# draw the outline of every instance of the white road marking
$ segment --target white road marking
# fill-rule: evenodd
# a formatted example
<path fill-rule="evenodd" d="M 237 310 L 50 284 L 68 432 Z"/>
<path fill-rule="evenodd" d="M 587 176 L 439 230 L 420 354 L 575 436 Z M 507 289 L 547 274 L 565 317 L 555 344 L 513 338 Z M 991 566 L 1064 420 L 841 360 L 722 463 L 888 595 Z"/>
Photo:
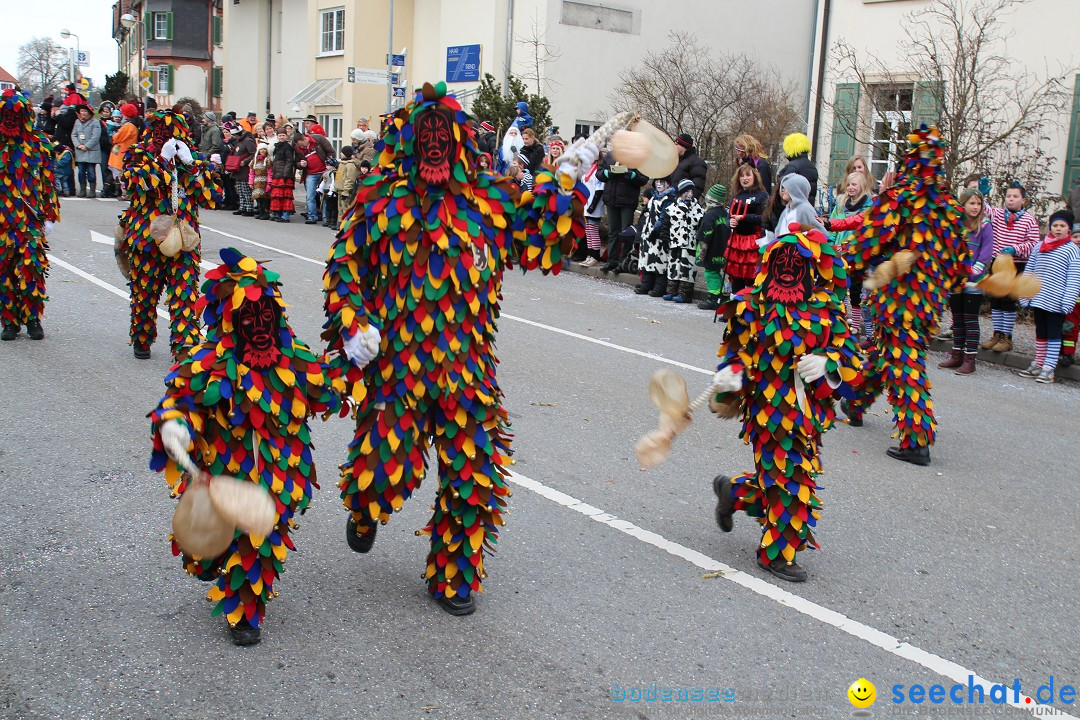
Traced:
<path fill-rule="evenodd" d="M 686 561 L 703 570 L 723 573 L 719 577 L 823 623 L 829 625 L 898 657 L 911 661 L 958 684 L 967 685 L 969 677 L 973 677 L 972 684 L 982 686 L 987 697 L 995 683 L 980 676 L 974 671 L 932 653 L 926 651 L 830 609 L 782 589 L 758 577 L 742 572 L 708 556 L 616 517 L 571 496 L 511 470 L 508 479 L 514 484 L 531 491 L 555 503 Z M 1008 704 L 1037 716 L 1078 720 L 1075 716 L 1064 713 L 1049 706 L 1039 705 L 1035 699 L 1020 693 L 1018 702 Z"/>
<path fill-rule="evenodd" d="M 114 239 L 92 230 L 90 232 L 90 238 L 92 242 L 113 246 L 114 244 Z M 200 261 L 200 267 L 206 270 L 212 270 L 217 266 L 206 261 Z"/>
<path fill-rule="evenodd" d="M 505 313 L 500 313 L 500 319 L 506 319 L 564 335 L 612 349 L 631 354 L 691 371 L 711 376 L 715 373 L 715 370 L 704 369 L 650 353 L 623 346 L 602 340 Z M 270 250 L 323 267 L 326 261 L 314 259 L 285 250 L 253 241 L 236 235 L 211 228 L 203 224 L 202 229 L 206 230 L 265 249 Z"/>
<path fill-rule="evenodd" d="M 782 589 L 760 578 L 737 570 L 700 552 L 669 540 L 658 534 L 641 528 L 571 496 L 511 470 L 508 477 L 511 482 L 557 504 L 688 562 L 702 570 L 723 573 L 720 578 L 734 583 L 754 593 L 846 633 L 895 656 L 915 663 L 958 684 L 966 685 L 971 675 L 973 684 L 982 686 L 987 697 L 994 683 L 963 666 L 917 647 L 830 609 Z M 1080 719 L 1049 706 L 1040 705 L 1036 700 L 1020 694 L 1020 702 L 1007 703 L 1036 716 L 1075 720 Z M 129 298 L 126 292 L 50 255 L 52 262 L 123 298 Z M 609 346 L 605 343 L 530 321 L 523 321 L 528 324 Z M 631 351 L 646 358 L 670 362 L 638 351 Z M 159 316 L 166 317 L 165 313 L 158 308 Z M 619 345 L 612 348 L 623 350 Z"/>
<path fill-rule="evenodd" d="M 56 257 L 55 255 L 49 254 L 48 257 L 51 263 L 63 268 L 124 299 L 130 302 L 130 297 L 129 292 L 108 283 Z M 168 314 L 160 308 L 156 308 L 157 316 L 163 318 L 168 319 Z"/>

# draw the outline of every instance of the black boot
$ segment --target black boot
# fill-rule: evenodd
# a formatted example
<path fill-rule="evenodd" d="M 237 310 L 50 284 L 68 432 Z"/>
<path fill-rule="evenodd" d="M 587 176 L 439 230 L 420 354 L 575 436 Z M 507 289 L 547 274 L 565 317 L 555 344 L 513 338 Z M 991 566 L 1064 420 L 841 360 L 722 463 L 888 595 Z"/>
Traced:
<path fill-rule="evenodd" d="M 92 199 L 97 197 L 96 190 L 96 183 L 89 183 L 86 197 Z"/>
<path fill-rule="evenodd" d="M 2 332 L 0 332 L 0 340 L 7 341 L 15 340 L 20 331 L 20 326 L 15 324 L 4 323 Z"/>
<path fill-rule="evenodd" d="M 928 445 L 919 447 L 907 448 L 891 447 L 886 451 L 890 457 L 916 465 L 921 466 L 928 466 L 931 462 Z"/>
<path fill-rule="evenodd" d="M 686 282 L 676 283 L 676 289 L 677 291 L 673 301 L 677 303 L 687 304 L 693 302 L 694 283 L 692 282 Z"/>
<path fill-rule="evenodd" d="M 715 311 L 719 308 L 719 295 L 709 293 L 706 298 L 696 305 L 702 310 Z"/>
<path fill-rule="evenodd" d="M 804 582 L 807 578 L 807 574 L 800 566 L 793 562 L 789 564 L 781 558 L 776 558 L 768 564 L 763 563 L 759 557 L 758 562 L 758 566 L 779 578 L 792 582 Z"/>
<path fill-rule="evenodd" d="M 346 527 L 346 537 L 349 547 L 356 552 L 361 553 L 366 553 L 370 551 L 375 540 L 378 524 L 372 520 L 369 530 L 364 533 L 358 533 L 357 529 L 357 525 L 353 519 L 348 517 Z"/>
<path fill-rule="evenodd" d="M 652 289 L 648 293 L 649 296 L 655 298 L 662 297 L 667 294 L 668 280 L 666 275 L 659 275 Z"/>
<path fill-rule="evenodd" d="M 452 615 L 459 616 L 471 615 L 475 610 L 475 604 L 472 593 L 467 598 L 461 598 L 457 595 L 451 596 L 444 596 L 438 599 L 439 605 L 447 612 Z"/>
<path fill-rule="evenodd" d="M 134 357 L 138 359 L 149 359 L 151 355 L 149 346 L 141 343 L 135 343 L 133 349 Z"/>
<path fill-rule="evenodd" d="M 713 479 L 713 488 L 718 500 L 715 512 L 715 517 L 718 525 L 723 532 L 731 532 L 733 527 L 734 503 L 735 499 L 732 493 L 733 487 L 730 477 L 719 475 Z"/>
<path fill-rule="evenodd" d="M 840 402 L 839 407 L 840 411 L 848 418 L 848 425 L 852 427 L 863 427 L 863 421 L 861 416 L 855 417 L 850 407 L 850 402 L 845 399 Z"/>
<path fill-rule="evenodd" d="M 43 330 L 40 321 L 36 319 L 27 322 L 26 327 L 29 338 L 33 340 L 40 340 L 44 338 Z"/>
<path fill-rule="evenodd" d="M 634 289 L 635 294 L 645 294 L 650 293 L 654 286 L 657 278 L 656 273 L 644 272 L 642 274 L 640 283 Z"/>
<path fill-rule="evenodd" d="M 256 644 L 260 642 L 261 636 L 260 629 L 251 625 L 246 619 L 242 619 L 235 625 L 229 625 L 229 634 L 234 645 L 241 646 L 248 646 Z"/>

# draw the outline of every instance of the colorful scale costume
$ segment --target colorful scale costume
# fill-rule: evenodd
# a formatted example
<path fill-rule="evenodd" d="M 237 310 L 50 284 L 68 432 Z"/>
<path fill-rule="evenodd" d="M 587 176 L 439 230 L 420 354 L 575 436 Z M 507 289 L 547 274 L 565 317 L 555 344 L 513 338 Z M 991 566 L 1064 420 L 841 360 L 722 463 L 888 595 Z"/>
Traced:
<path fill-rule="evenodd" d="M 815 478 L 822 472 L 818 439 L 835 421 L 832 397 L 839 392 L 851 396 L 851 386 L 858 382 L 861 365 L 858 349 L 846 323 L 844 305 L 838 300 L 846 291 L 848 281 L 844 261 L 822 233 L 814 230 L 780 237 L 766 249 L 754 285 L 738 294 L 728 305 L 729 327 L 726 339 L 719 349 L 720 369 L 727 368 L 743 378 L 741 391 L 717 394 L 713 407 L 737 405 L 743 419 L 741 438 L 754 449 L 755 470 L 732 478 L 730 486 L 715 488 L 732 511 L 744 510 L 762 525 L 763 532 L 758 551 L 758 562 L 766 567 L 778 559 L 792 566 L 798 552 L 809 546 L 818 547 L 812 533 L 821 513 Z M 802 355 L 824 355 L 826 377 L 806 385 L 796 369 Z"/>
<path fill-rule="evenodd" d="M 423 86 L 416 99 L 392 118 L 378 147 L 378 171 L 360 181 L 355 203 L 343 219 L 342 230 L 330 252 L 324 280 L 328 321 L 324 335 L 331 349 L 342 348 L 342 340 L 374 325 L 382 329 L 379 355 L 361 372 L 354 372 L 357 429 L 341 474 L 341 496 L 359 535 L 374 531 L 374 522 L 386 522 L 418 488 L 426 471 L 429 444 L 436 449 L 440 484 L 433 517 L 422 532 L 432 536 L 425 577 L 435 598 L 467 600 L 482 587 L 484 553 L 493 549 L 508 493 L 504 467 L 510 464 L 508 424 L 497 379 L 494 346 L 503 272 L 518 262 L 524 270 L 560 271 L 562 259 L 584 234 L 585 187 L 568 176 L 540 170 L 533 191 L 520 194 L 507 179 L 478 168 L 474 134 L 467 115 L 441 84 Z"/>
<path fill-rule="evenodd" d="M 869 294 L 869 304 L 878 327 L 869 353 L 864 384 L 849 408 L 852 420 L 858 420 L 885 388 L 894 411 L 900 451 L 929 448 L 934 442 L 936 428 L 925 362 L 927 335 L 936 327 L 950 292 L 967 281 L 966 248 L 962 223 L 963 212 L 946 188 L 942 164 L 943 150 L 938 129 L 924 127 L 907 137 L 913 146 L 907 151 L 896 184 L 874 198 L 861 230 L 854 235 L 846 257 L 854 275 L 862 275 L 875 259 L 886 260 L 905 250 L 914 255 L 914 265 Z"/>
<path fill-rule="evenodd" d="M 130 264 L 131 315 L 130 342 L 138 349 L 152 346 L 157 336 L 156 309 L 158 300 L 163 290 L 167 292 L 171 326 L 170 347 L 175 357 L 183 347 L 197 343 L 200 335 L 195 307 L 198 290 L 200 250 L 182 251 L 175 257 L 164 256 L 150 232 L 151 222 L 158 216 L 172 214 L 171 183 L 176 171 L 180 190 L 177 205 L 177 216 L 199 232 L 198 207 L 213 208 L 223 196 L 222 188 L 209 163 L 195 155 L 192 163 L 186 165 L 178 160 L 166 160 L 159 155 L 165 142 L 171 138 L 192 147 L 185 119 L 181 114 L 165 110 L 150 113 L 140 142 L 126 152 L 121 179 L 131 198 L 130 206 L 120 215 L 120 225 L 125 238 L 119 252 L 127 252 Z"/>
<path fill-rule="evenodd" d="M 224 614 L 232 627 L 242 620 L 257 628 L 264 615 L 266 602 L 277 595 L 273 586 L 283 567 L 288 550 L 296 550 L 289 535 L 296 526 L 294 515 L 305 511 L 317 485 L 308 420 L 313 414 L 334 412 L 343 406 L 345 359 L 319 358 L 295 336 L 287 321 L 277 275 L 230 247 L 221 251 L 223 264 L 207 273 L 200 302 L 207 338 L 194 347 L 185 348 L 166 379 L 167 393 L 153 414 L 154 448 L 150 468 L 164 473 L 174 497 L 183 493 L 191 480 L 166 453 L 158 430 L 163 422 L 175 419 L 185 425 L 193 441 L 188 449 L 197 464 L 213 474 L 229 475 L 260 484 L 274 497 L 277 514 L 275 530 L 264 538 L 238 532 L 225 554 L 212 558 L 182 557 L 185 570 L 205 581 L 216 580 L 207 597 L 215 603 L 213 615 Z M 182 553 L 174 540 L 171 547 L 174 555 Z"/>
<path fill-rule="evenodd" d="M 53 183 L 52 145 L 45 135 L 33 130 L 33 114 L 29 98 L 17 89 L 7 89 L 0 96 L 0 233 L 0 318 L 4 326 L 17 329 L 20 325 L 39 322 L 47 299 L 45 281 L 48 272 L 47 243 L 45 236 L 45 223 L 59 221 L 59 206 Z"/>

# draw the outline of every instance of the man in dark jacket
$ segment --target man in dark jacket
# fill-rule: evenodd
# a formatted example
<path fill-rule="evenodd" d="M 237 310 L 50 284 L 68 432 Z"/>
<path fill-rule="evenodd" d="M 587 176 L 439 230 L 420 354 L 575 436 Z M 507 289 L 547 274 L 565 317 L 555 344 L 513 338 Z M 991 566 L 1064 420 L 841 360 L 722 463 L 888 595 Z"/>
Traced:
<path fill-rule="evenodd" d="M 699 198 L 704 193 L 707 170 L 706 164 L 702 157 L 697 153 L 692 136 L 687 133 L 682 133 L 676 138 L 675 142 L 680 158 L 679 163 L 671 177 L 671 187 L 677 187 L 682 180 L 689 179 L 695 183 L 694 197 Z"/>
<path fill-rule="evenodd" d="M 601 161 L 597 176 L 600 181 L 604 183 L 603 201 L 607 211 L 609 225 L 607 247 L 608 262 L 600 269 L 604 272 L 611 272 L 619 267 L 620 262 L 630 249 L 626 244 L 617 251 L 615 246 L 623 229 L 632 224 L 634 212 L 638 204 L 642 187 L 648 182 L 649 178 L 635 170 L 616 163 L 610 154 L 606 154 Z"/>
<path fill-rule="evenodd" d="M 72 132 L 77 118 L 75 107 L 71 105 L 65 105 L 55 119 L 55 133 L 53 137 L 54 142 L 74 148 L 72 141 Z"/>
<path fill-rule="evenodd" d="M 538 140 L 534 131 L 530 126 L 521 131 L 523 146 L 519 152 L 527 159 L 529 172 L 535 177 L 540 169 L 545 157 L 545 153 L 544 146 Z"/>
<path fill-rule="evenodd" d="M 793 133 L 784 138 L 783 149 L 788 161 L 780 170 L 776 177 L 773 189 L 763 222 L 763 227 L 768 231 L 775 231 L 777 222 L 783 209 L 783 203 L 779 201 L 778 194 L 781 182 L 786 175 L 795 173 L 805 178 L 810 184 L 811 190 L 809 200 L 813 205 L 817 196 L 817 187 L 819 176 L 816 166 L 810 158 L 811 142 L 805 134 L 799 133 Z"/>

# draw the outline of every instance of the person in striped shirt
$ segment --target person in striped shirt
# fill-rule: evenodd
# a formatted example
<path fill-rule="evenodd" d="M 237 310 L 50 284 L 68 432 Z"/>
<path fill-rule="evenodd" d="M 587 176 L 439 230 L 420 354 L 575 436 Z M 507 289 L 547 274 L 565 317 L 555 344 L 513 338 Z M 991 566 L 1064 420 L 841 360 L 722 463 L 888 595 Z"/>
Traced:
<path fill-rule="evenodd" d="M 1080 331 L 1080 297 L 1070 312 L 1066 317 L 1063 329 L 1063 336 L 1061 354 L 1059 361 L 1059 367 L 1071 367 L 1075 362 L 1076 347 Z M 1072 241 L 1080 249 L 1080 222 L 1074 221 L 1072 232 Z"/>
<path fill-rule="evenodd" d="M 994 236 L 993 251 L 994 257 L 1004 253 L 1013 254 L 1018 274 L 1024 271 L 1026 259 L 1041 239 L 1038 221 L 1025 210 L 1026 189 L 1020 182 L 1013 182 L 1006 191 L 1004 208 L 988 208 Z M 1013 349 L 1012 335 L 1017 313 L 1016 301 L 1008 297 L 991 299 L 993 335 L 979 346 L 994 352 L 1005 352 Z"/>
<path fill-rule="evenodd" d="M 1028 368 L 1018 372 L 1023 377 L 1034 377 L 1040 383 L 1053 383 L 1062 340 L 1062 331 L 1065 317 L 1075 306 L 1080 290 L 1080 249 L 1071 240 L 1071 230 L 1074 219 L 1073 214 L 1067 210 L 1059 210 L 1050 217 L 1050 231 L 1040 245 L 1032 251 L 1027 264 L 1027 271 L 1041 280 L 1041 290 L 1031 299 L 1021 299 L 1021 306 L 1033 308 L 1036 330 L 1036 357 Z"/>

